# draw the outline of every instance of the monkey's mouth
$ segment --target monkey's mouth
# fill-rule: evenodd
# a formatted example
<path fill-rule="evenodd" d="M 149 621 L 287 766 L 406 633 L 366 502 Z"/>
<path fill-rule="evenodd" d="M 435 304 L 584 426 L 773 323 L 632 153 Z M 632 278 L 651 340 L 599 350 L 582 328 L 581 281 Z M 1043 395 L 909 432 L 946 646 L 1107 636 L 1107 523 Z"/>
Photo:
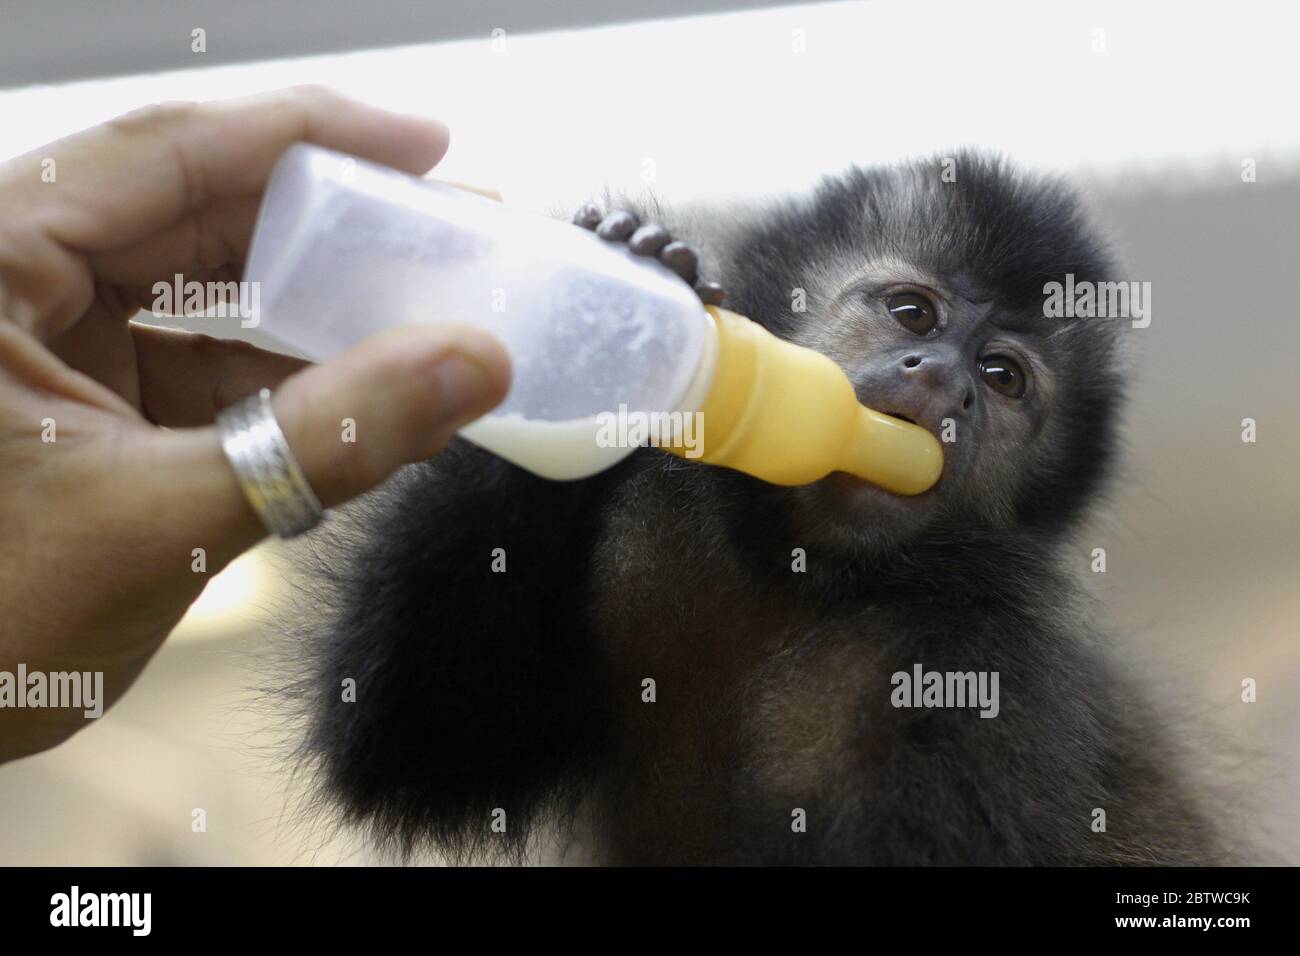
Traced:
<path fill-rule="evenodd" d="M 908 423 L 915 425 L 919 424 L 916 420 L 900 412 L 892 410 L 882 410 L 881 413 L 890 417 L 896 418 Z"/>
<path fill-rule="evenodd" d="M 922 493 L 914 495 L 904 495 L 889 491 L 853 474 L 838 472 L 830 476 L 829 485 L 836 489 L 836 502 L 839 507 L 848 506 L 852 508 L 869 507 L 899 509 L 910 512 L 928 507 L 932 494 L 938 484 Z M 932 432 L 929 427 L 914 417 L 901 411 L 897 408 L 883 407 L 876 410 L 883 415 Z"/>

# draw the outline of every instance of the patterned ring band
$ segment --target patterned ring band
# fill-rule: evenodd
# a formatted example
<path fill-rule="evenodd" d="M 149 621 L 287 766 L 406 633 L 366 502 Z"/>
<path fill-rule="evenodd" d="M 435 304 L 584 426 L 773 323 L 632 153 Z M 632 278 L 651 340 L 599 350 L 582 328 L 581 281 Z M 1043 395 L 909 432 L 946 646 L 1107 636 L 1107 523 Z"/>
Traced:
<path fill-rule="evenodd" d="M 264 388 L 255 394 L 221 411 L 216 419 L 224 453 L 231 465 L 245 495 L 266 529 L 282 538 L 293 537 L 314 527 L 323 516 L 324 510 L 291 450 L 274 416 L 271 404 L 271 390 Z"/>

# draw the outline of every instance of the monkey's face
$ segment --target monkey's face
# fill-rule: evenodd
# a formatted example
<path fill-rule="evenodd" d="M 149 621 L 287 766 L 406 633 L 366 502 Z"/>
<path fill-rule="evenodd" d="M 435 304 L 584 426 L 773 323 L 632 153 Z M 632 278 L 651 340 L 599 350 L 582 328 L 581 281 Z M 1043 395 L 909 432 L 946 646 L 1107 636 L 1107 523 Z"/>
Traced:
<path fill-rule="evenodd" d="M 796 529 L 833 546 L 880 551 L 930 535 L 1057 533 L 1068 527 L 1093 497 L 1109 461 L 1121 389 L 1118 342 L 1121 319 L 1064 319 L 1047 315 L 1045 282 L 1112 280 L 1109 256 L 1084 217 L 1073 192 L 1057 183 L 1019 176 L 997 161 L 962 154 L 956 184 L 940 180 L 938 161 L 886 171 L 861 171 L 825 186 L 811 204 L 790 219 L 788 246 L 773 252 L 790 257 L 808 297 L 806 313 L 792 316 L 774 280 L 768 280 L 771 307 L 756 299 L 755 312 L 766 312 L 779 333 L 831 356 L 846 370 L 863 404 L 926 427 L 940 440 L 945 459 L 944 473 L 935 488 L 913 498 L 895 495 L 843 474 L 790 492 Z"/>
<path fill-rule="evenodd" d="M 794 338 L 834 358 L 847 371 L 862 404 L 927 428 L 940 440 L 945 460 L 943 476 L 934 488 L 918 496 L 896 496 L 851 476 L 839 473 L 798 493 L 797 510 L 820 523 L 835 538 L 891 545 L 915 536 L 938 521 L 1006 523 L 1025 470 L 1034 468 L 1042 452 L 1038 447 L 1055 400 L 1054 359 L 1051 343 L 1023 317 L 1000 310 L 992 296 L 969 279 L 934 276 L 904 262 L 877 262 L 838 291 L 815 323 L 810 323 Z"/>

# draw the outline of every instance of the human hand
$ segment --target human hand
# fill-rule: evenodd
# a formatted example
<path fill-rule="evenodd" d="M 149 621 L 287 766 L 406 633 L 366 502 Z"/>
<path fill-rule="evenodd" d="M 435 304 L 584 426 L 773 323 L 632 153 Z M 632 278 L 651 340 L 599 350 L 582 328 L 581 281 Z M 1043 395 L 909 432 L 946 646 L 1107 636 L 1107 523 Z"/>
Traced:
<path fill-rule="evenodd" d="M 0 165 L 0 609 L 0 671 L 102 671 L 107 704 L 121 696 L 214 573 L 266 534 L 240 489 L 212 422 L 217 411 L 262 387 L 274 388 L 275 416 L 318 497 L 327 508 L 367 490 L 401 465 L 437 453 L 458 427 L 501 402 L 508 386 L 509 362 L 497 341 L 475 329 L 443 325 L 403 329 L 367 340 L 332 362 L 314 366 L 246 344 L 130 323 L 128 317 L 153 300 L 152 286 L 177 274 L 201 282 L 238 280 L 266 179 L 279 155 L 294 141 L 305 140 L 419 174 L 433 166 L 447 150 L 447 130 L 434 121 L 386 113 L 317 88 L 298 88 L 252 98 L 203 104 L 173 103 L 142 109 Z M 0 709 L 0 762 L 51 747 L 88 723 L 80 709 Z M 340 422 L 355 419 L 362 440 L 342 442 Z M 206 574 L 191 571 L 195 547 L 206 552 Z M 41 178 L 45 158 L 55 159 L 55 182 Z"/>

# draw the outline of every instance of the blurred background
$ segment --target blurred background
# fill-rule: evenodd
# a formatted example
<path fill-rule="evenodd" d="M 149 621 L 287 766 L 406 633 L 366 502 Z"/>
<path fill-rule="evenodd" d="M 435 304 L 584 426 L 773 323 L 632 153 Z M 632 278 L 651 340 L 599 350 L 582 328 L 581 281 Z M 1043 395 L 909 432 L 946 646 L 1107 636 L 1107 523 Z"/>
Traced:
<path fill-rule="evenodd" d="M 1028 167 L 1067 172 L 1085 185 L 1125 253 L 1129 279 L 1152 282 L 1152 326 L 1130 332 L 1137 353 L 1126 464 L 1111 507 L 1078 542 L 1078 569 L 1097 593 L 1122 655 L 1151 674 L 1205 756 L 1193 770 L 1207 786 L 1228 791 L 1237 823 L 1286 863 L 1300 863 L 1300 500 L 1300 125 L 1294 121 L 1300 73 L 1291 43 L 1299 17 L 1291 4 L 889 2 L 777 5 L 738 0 L 425 3 L 282 3 L 119 0 L 113 4 L 0 4 L 0 155 L 3 159 L 152 101 L 225 97 L 314 81 L 393 109 L 438 115 L 454 134 L 438 176 L 497 187 L 509 202 L 549 213 L 603 189 L 654 189 L 670 199 L 789 191 L 852 162 L 865 164 L 972 145 L 1005 152 Z M 276 679 L 264 656 L 276 643 L 275 613 L 289 587 L 281 553 L 264 545 L 219 574 L 133 690 L 112 713 L 57 750 L 0 767 L 0 864 L 373 863 L 359 840 L 310 825 L 296 810 L 283 718 L 257 701 L 259 688 Z M 208 319 L 201 331 L 258 339 L 231 321 Z M 1089 573 L 1094 547 L 1107 549 L 1107 573 Z M 1241 702 L 1241 681 L 1257 680 L 1258 702 Z M 1242 443 L 1242 419 L 1257 422 L 1257 442 Z M 207 832 L 191 832 L 193 809 L 206 810 Z"/>

